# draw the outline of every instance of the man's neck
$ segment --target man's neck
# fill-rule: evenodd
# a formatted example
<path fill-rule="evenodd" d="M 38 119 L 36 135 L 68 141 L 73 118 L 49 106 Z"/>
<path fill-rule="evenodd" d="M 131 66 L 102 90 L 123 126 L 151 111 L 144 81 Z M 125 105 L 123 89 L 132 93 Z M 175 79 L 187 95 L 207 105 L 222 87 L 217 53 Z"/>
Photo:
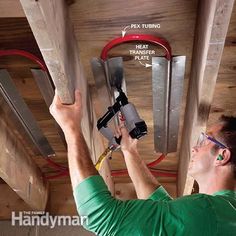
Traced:
<path fill-rule="evenodd" d="M 211 195 L 215 193 L 216 192 L 224 190 L 229 190 L 236 191 L 236 188 L 234 176 L 228 175 L 223 175 L 222 172 L 220 176 L 219 173 L 216 173 L 210 177 L 206 178 L 205 177 L 202 181 L 198 181 L 199 187 L 199 193 L 207 194 Z"/>

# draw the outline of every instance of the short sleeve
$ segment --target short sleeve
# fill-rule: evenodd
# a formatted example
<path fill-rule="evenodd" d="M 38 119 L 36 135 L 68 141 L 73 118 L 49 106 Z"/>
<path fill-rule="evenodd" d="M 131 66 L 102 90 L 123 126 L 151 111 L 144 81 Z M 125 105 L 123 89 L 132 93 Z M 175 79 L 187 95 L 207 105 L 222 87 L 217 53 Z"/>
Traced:
<path fill-rule="evenodd" d="M 172 198 L 168 193 L 163 186 L 158 187 L 148 198 L 148 199 L 154 200 L 152 201 L 168 201 L 172 200 Z"/>
<path fill-rule="evenodd" d="M 87 216 L 88 220 L 86 225 L 83 225 L 84 228 L 98 235 L 108 236 L 113 235 L 124 235 L 128 236 L 135 235 L 158 235 L 164 232 L 164 220 L 166 210 L 164 210 L 167 206 L 162 202 L 158 203 L 152 200 L 134 200 L 122 201 L 112 197 L 105 184 L 101 176 L 90 176 L 78 185 L 74 190 L 74 196 L 78 212 L 82 216 Z"/>
<path fill-rule="evenodd" d="M 212 210 L 211 204 L 209 204 L 208 197 L 204 195 L 199 195 L 183 197 L 173 201 L 163 187 L 159 187 L 147 200 L 131 200 L 123 201 L 113 198 L 101 176 L 96 175 L 89 177 L 79 184 L 74 190 L 74 195 L 78 212 L 82 216 L 87 216 L 88 222 L 84 227 L 88 230 L 93 232 L 98 235 L 103 236 L 126 236 L 143 235 L 154 236 L 158 235 L 169 236 L 176 236 L 189 235 L 193 236 L 204 235 L 216 235 L 216 228 L 211 226 L 216 224 L 216 219 Z"/>

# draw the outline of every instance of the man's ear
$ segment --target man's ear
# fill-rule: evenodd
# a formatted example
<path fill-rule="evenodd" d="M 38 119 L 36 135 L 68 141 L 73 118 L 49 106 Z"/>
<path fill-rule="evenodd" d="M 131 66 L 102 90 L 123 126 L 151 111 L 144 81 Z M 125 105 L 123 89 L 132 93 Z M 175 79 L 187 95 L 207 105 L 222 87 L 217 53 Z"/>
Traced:
<path fill-rule="evenodd" d="M 217 166 L 222 165 L 224 165 L 228 163 L 231 157 L 231 153 L 229 149 L 224 149 L 222 150 L 221 150 L 216 158 L 216 164 Z"/>

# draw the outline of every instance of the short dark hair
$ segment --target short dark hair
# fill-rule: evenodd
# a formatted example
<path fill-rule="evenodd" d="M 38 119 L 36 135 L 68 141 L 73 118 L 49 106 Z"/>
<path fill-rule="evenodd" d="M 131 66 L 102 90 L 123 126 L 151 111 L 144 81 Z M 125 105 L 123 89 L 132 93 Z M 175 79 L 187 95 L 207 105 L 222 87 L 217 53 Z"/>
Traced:
<path fill-rule="evenodd" d="M 222 115 L 219 119 L 220 123 L 222 123 L 222 127 L 218 133 L 217 137 L 218 136 L 222 142 L 224 144 L 228 147 L 231 153 L 230 163 L 231 162 L 232 164 L 234 169 L 234 176 L 236 180 L 236 117 L 232 116 L 230 116 Z"/>

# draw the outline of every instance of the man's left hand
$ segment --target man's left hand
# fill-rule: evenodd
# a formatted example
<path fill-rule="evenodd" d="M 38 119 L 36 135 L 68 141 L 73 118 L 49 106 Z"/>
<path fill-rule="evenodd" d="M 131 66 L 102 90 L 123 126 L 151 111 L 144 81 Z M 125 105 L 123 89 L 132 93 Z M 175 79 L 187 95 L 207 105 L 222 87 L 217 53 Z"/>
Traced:
<path fill-rule="evenodd" d="M 74 104 L 70 105 L 66 105 L 62 104 L 60 99 L 56 91 L 55 90 L 55 95 L 52 103 L 49 109 L 51 114 L 60 126 L 62 129 L 65 135 L 66 136 L 72 133 L 75 133 L 81 130 L 82 109 L 81 94 L 79 90 L 75 90 L 75 100 Z"/>

